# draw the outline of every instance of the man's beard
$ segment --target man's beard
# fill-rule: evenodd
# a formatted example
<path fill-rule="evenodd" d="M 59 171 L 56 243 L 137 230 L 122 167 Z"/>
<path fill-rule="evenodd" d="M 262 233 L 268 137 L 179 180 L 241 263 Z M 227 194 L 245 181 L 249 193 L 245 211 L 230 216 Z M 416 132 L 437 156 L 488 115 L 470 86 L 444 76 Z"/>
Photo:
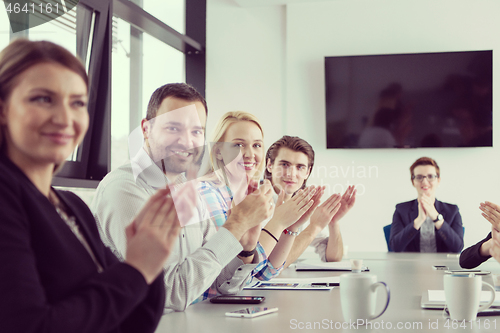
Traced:
<path fill-rule="evenodd" d="M 200 167 L 204 152 L 204 146 L 198 147 L 193 148 L 188 150 L 180 147 L 168 146 L 166 149 L 166 151 L 178 150 L 187 151 L 193 155 L 190 155 L 188 160 L 184 161 L 180 161 L 174 156 L 177 154 L 171 154 L 167 156 L 161 160 L 162 169 L 164 172 L 175 173 L 179 174 L 187 171 L 190 166 Z"/>

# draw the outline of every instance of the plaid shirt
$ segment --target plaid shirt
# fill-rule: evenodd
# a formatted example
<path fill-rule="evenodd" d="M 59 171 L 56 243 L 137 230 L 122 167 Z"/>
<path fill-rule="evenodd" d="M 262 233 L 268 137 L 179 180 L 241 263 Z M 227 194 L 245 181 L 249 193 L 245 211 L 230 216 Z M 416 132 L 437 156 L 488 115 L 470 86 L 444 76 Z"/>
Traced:
<path fill-rule="evenodd" d="M 198 183 L 198 190 L 201 196 L 205 201 L 209 214 L 210 218 L 215 224 L 218 230 L 226 221 L 228 216 L 228 212 L 231 206 L 232 200 L 232 195 L 230 194 L 228 186 L 218 186 L 213 182 L 203 181 Z"/>
<path fill-rule="evenodd" d="M 227 186 L 219 186 L 211 181 L 201 181 L 198 186 L 198 190 L 201 196 L 205 201 L 211 219 L 215 224 L 218 229 L 224 224 L 228 216 L 228 212 L 231 206 L 232 196 L 230 190 Z M 260 243 L 257 243 L 256 249 L 259 260 L 259 264 L 254 269 L 251 276 L 264 281 L 269 280 L 279 274 L 283 267 L 275 268 L 269 261 L 265 252 Z"/>

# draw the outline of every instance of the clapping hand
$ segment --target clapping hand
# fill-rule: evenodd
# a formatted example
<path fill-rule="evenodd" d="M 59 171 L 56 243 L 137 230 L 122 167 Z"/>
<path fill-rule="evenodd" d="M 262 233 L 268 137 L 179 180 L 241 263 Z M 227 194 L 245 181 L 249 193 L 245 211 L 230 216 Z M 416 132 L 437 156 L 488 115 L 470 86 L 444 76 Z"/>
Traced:
<path fill-rule="evenodd" d="M 320 186 L 318 187 L 317 187 L 313 197 L 310 199 L 314 202 L 313 203 L 309 209 L 292 225 L 292 228 L 299 227 L 309 220 L 316 209 L 319 206 L 322 195 L 324 194 L 325 186 Z"/>
<path fill-rule="evenodd" d="M 167 188 L 159 191 L 150 198 L 130 225 L 126 228 L 127 246 L 125 262 L 140 271 L 148 284 L 151 284 L 160 273 L 166 260 L 171 252 L 172 247 L 175 243 L 181 228 L 174 205 L 174 201 L 170 195 L 170 190 Z"/>
<path fill-rule="evenodd" d="M 498 231 L 500 231 L 500 206 L 497 205 L 493 203 L 486 201 L 484 203 L 480 203 L 480 207 L 479 207 L 482 212 L 482 214 L 481 214 L 486 220 L 492 224 L 492 227 Z"/>
<path fill-rule="evenodd" d="M 287 228 L 291 225 L 296 223 L 304 214 L 310 210 L 314 203 L 313 197 L 317 192 L 318 189 L 312 186 L 300 190 L 291 198 L 284 202 L 285 196 L 285 191 L 282 189 L 279 194 L 273 218 L 281 223 L 283 229 Z"/>
<path fill-rule="evenodd" d="M 331 222 L 333 217 L 337 213 L 341 206 L 341 201 L 342 197 L 338 194 L 334 194 L 328 198 L 324 203 L 317 207 L 311 217 L 310 224 L 315 226 L 322 230 Z"/>
<path fill-rule="evenodd" d="M 264 180 L 264 184 L 259 187 L 257 181 L 251 180 L 248 187 L 248 194 L 241 202 L 231 209 L 231 214 L 226 221 L 224 227 L 233 233 L 243 246 L 246 248 L 248 244 L 255 243 L 258 238 L 256 225 L 260 227 L 260 223 L 268 218 L 272 215 L 274 208 L 274 203 L 272 197 L 272 193 L 273 189 L 269 180 Z M 248 231 L 250 233 L 245 235 Z"/>
<path fill-rule="evenodd" d="M 417 201 L 418 203 L 418 213 L 417 220 L 422 223 L 425 221 L 427 214 L 424 207 L 423 206 L 420 197 Z"/>
<path fill-rule="evenodd" d="M 333 217 L 331 221 L 331 223 L 335 223 L 337 222 L 354 206 L 356 197 L 355 197 L 357 190 L 356 192 L 355 186 L 349 186 L 348 188 L 343 195 L 340 202 L 341 204 L 337 212 Z"/>
<path fill-rule="evenodd" d="M 500 262 L 500 231 L 494 228 L 492 228 L 492 242 L 491 247 L 489 251 L 490 255 L 495 258 L 496 261 L 497 259 L 497 262 Z"/>
<path fill-rule="evenodd" d="M 419 198 L 419 202 L 422 206 L 426 215 L 427 216 L 429 216 L 433 221 L 437 218 L 439 214 L 436 209 L 434 205 L 433 200 L 428 195 L 424 195 Z"/>

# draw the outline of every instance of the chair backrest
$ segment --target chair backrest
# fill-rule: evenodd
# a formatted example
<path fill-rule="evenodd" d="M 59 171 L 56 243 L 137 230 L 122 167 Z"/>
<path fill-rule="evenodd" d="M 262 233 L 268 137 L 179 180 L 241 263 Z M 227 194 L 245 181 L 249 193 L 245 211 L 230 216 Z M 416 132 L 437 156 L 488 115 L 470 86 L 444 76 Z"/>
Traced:
<path fill-rule="evenodd" d="M 390 249 L 389 239 L 390 241 L 391 224 L 384 226 L 383 229 L 387 245 L 387 247 L 389 252 L 393 252 L 391 248 Z"/>

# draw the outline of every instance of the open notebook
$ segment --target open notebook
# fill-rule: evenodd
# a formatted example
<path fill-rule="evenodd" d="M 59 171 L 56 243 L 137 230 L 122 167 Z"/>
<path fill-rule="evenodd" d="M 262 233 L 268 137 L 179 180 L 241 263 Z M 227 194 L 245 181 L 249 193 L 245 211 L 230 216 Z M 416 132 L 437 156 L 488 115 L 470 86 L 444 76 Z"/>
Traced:
<path fill-rule="evenodd" d="M 261 290 L 265 289 L 278 290 L 330 290 L 334 288 L 339 286 L 340 280 L 340 276 L 333 276 L 329 277 L 301 278 L 274 278 L 269 281 L 256 281 L 243 289 L 257 289 Z"/>

